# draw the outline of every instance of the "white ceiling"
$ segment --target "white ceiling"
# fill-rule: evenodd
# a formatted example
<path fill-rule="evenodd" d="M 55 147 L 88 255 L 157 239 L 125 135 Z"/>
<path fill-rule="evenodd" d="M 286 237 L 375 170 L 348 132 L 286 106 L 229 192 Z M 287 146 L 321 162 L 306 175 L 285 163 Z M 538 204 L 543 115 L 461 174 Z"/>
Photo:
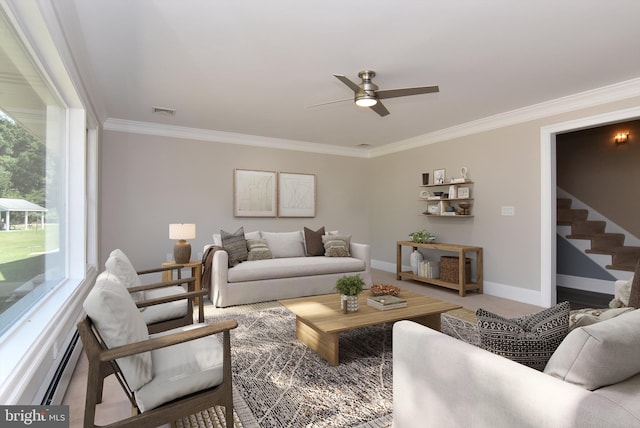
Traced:
<path fill-rule="evenodd" d="M 88 0 L 56 0 L 55 7 L 101 121 L 118 119 L 354 148 L 364 143 L 374 148 L 513 110 L 640 77 L 640 0 L 547 0 L 525 1 L 501 0 L 326 0 L 313 2 L 296 0 Z M 439 85 L 440 93 L 385 100 L 390 116 L 382 117 L 349 101 L 310 108 L 306 106 L 353 97 L 353 93 L 332 75 L 339 72 L 358 82 L 357 72 L 364 69 L 376 70 L 379 89 Z M 177 109 L 175 116 L 152 114 L 152 105 Z"/>

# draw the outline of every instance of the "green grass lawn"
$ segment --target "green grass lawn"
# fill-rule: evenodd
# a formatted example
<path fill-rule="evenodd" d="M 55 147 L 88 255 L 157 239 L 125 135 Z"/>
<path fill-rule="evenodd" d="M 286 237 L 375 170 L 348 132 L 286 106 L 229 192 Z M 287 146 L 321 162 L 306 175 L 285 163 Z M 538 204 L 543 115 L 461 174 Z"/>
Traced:
<path fill-rule="evenodd" d="M 20 260 L 35 256 L 39 254 L 57 249 L 59 246 L 59 236 L 58 232 L 59 228 L 57 224 L 46 224 L 44 230 L 39 229 L 0 231 L 0 264 L 3 264 Z"/>

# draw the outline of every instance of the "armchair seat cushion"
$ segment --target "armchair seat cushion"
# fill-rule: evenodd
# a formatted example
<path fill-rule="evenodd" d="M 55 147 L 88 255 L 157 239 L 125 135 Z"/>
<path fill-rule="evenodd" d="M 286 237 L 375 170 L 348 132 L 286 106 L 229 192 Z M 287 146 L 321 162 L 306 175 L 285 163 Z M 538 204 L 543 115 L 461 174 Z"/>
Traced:
<path fill-rule="evenodd" d="M 156 305 L 148 306 L 141 313 L 144 320 L 147 325 L 159 322 L 180 318 L 186 315 L 188 311 L 188 303 L 187 298 L 175 301 Z M 158 298 L 184 294 L 186 290 L 181 286 L 169 286 L 145 291 L 145 299 L 150 300 Z"/>
<path fill-rule="evenodd" d="M 140 411 L 145 412 L 175 399 L 221 384 L 224 376 L 223 369 L 223 346 L 219 339 L 214 335 L 151 351 L 152 367 L 152 380 L 134 392 Z M 204 324 L 194 324 L 150 335 L 150 338 L 159 337 L 177 332 L 190 330 L 201 326 Z"/>

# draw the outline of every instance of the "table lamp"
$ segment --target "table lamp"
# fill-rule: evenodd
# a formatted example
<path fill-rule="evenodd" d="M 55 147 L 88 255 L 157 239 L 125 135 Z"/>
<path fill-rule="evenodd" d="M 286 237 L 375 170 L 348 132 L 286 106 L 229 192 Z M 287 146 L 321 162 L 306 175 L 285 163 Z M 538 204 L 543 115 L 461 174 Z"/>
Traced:
<path fill-rule="evenodd" d="M 169 232 L 170 234 L 170 239 L 174 239 L 178 240 L 174 247 L 174 261 L 179 264 L 189 263 L 191 255 L 191 247 L 187 240 L 188 239 L 194 239 L 196 236 L 196 228 L 195 224 L 185 224 L 181 223 L 179 224 L 170 224 Z"/>

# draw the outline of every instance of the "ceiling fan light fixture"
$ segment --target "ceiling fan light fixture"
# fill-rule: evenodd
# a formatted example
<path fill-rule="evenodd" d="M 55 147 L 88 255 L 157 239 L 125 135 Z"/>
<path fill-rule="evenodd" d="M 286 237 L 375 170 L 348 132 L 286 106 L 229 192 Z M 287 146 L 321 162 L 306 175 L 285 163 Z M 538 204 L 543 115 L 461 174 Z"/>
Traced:
<path fill-rule="evenodd" d="M 363 94 L 364 95 L 356 96 L 355 102 L 357 106 L 362 107 L 370 107 L 376 105 L 378 101 L 375 97 L 371 95 Z"/>

